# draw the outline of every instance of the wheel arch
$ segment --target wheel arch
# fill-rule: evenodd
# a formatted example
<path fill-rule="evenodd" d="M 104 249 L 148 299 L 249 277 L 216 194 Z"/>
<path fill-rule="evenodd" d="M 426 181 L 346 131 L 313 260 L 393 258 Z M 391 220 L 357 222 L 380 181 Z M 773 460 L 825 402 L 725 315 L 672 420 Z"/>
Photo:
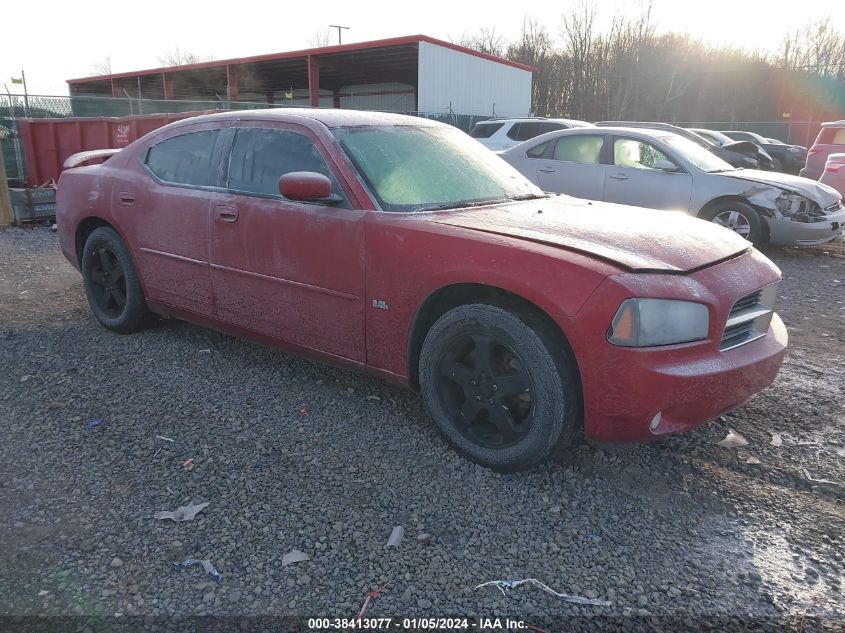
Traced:
<path fill-rule="evenodd" d="M 123 238 L 120 232 L 115 226 L 103 218 L 96 216 L 89 216 L 78 223 L 75 233 L 74 243 L 76 256 L 78 265 L 81 267 L 82 263 L 83 250 L 86 242 L 93 231 L 101 227 L 108 227 L 115 231 Z"/>
<path fill-rule="evenodd" d="M 571 365 L 577 384 L 578 394 L 582 393 L 580 369 L 577 360 L 566 335 L 559 325 L 547 312 L 531 301 L 513 292 L 497 286 L 477 283 L 454 283 L 439 288 L 430 293 L 421 303 L 412 320 L 408 343 L 408 373 L 410 386 L 419 390 L 419 361 L 423 343 L 428 332 L 438 318 L 455 307 L 477 303 L 485 303 L 509 309 L 528 319 L 531 326 L 542 330 L 543 334 L 551 338 L 553 342 L 560 344 Z"/>
<path fill-rule="evenodd" d="M 763 241 L 768 243 L 770 232 L 768 222 L 764 221 L 772 217 L 772 211 L 753 203 L 747 198 L 737 194 L 730 194 L 724 195 L 714 198 L 703 205 L 695 216 L 701 219 L 705 212 L 724 202 L 740 202 L 749 206 L 758 212 L 762 221 Z"/>

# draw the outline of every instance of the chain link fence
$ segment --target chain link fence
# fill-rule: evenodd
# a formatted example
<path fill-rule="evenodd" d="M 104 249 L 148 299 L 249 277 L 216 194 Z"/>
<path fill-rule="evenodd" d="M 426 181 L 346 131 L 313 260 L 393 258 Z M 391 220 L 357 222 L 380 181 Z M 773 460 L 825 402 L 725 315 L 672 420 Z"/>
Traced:
<path fill-rule="evenodd" d="M 241 101 L 229 101 L 223 98 L 203 100 L 166 100 L 88 96 L 55 96 L 29 95 L 0 95 L 0 154 L 5 162 L 7 177 L 16 186 L 22 185 L 26 171 L 21 141 L 18 134 L 17 121 L 22 118 L 107 117 L 121 117 L 133 115 L 174 113 L 218 109 L 242 110 L 281 107 L 308 107 L 306 100 L 297 98 L 290 103 L 276 103 Z M 743 130 L 805 146 L 812 145 L 820 126 L 819 122 L 776 121 L 772 122 L 697 122 L 675 123 L 687 127 L 699 127 L 717 130 Z M 491 115 L 432 112 L 392 109 L 392 111 L 439 121 L 469 132 L 478 121 L 490 119 Z M 345 107 L 371 109 L 363 106 L 374 105 L 362 97 L 343 103 Z"/>
<path fill-rule="evenodd" d="M 23 186 L 26 170 L 21 140 L 18 133 L 17 120 L 24 118 L 109 117 L 121 117 L 134 115 L 174 113 L 218 109 L 240 110 L 284 107 L 309 107 L 303 98 L 290 103 L 275 103 L 240 101 L 228 101 L 222 98 L 205 100 L 166 100 L 86 96 L 53 96 L 33 95 L 27 96 L 6 94 L 0 96 L 0 151 L 5 162 L 7 177 L 14 186 Z M 477 121 L 489 119 L 490 115 L 477 115 L 423 112 L 404 110 L 403 114 L 418 116 L 450 124 L 468 133 Z M 344 107 L 367 109 L 364 101 L 350 99 Z"/>

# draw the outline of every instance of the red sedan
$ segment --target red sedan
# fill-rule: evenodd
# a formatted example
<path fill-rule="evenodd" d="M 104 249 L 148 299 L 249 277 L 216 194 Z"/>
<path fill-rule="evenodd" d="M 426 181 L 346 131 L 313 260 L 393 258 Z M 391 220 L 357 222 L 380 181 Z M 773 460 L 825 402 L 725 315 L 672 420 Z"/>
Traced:
<path fill-rule="evenodd" d="M 772 263 L 733 232 L 687 216 L 545 195 L 499 158 L 457 129 L 418 118 L 352 111 L 284 109 L 204 116 L 174 123 L 145 136 L 100 164 L 65 170 L 58 187 L 58 227 L 63 253 L 82 273 L 88 301 L 99 322 L 120 334 L 140 329 L 152 313 L 170 315 L 257 340 L 294 353 L 361 370 L 420 391 L 434 423 L 450 443 L 473 460 L 497 470 L 514 472 L 543 462 L 555 446 L 572 442 L 580 432 L 601 441 L 636 441 L 689 429 L 741 405 L 774 380 L 786 349 L 787 333 L 774 309 L 780 273 Z"/>

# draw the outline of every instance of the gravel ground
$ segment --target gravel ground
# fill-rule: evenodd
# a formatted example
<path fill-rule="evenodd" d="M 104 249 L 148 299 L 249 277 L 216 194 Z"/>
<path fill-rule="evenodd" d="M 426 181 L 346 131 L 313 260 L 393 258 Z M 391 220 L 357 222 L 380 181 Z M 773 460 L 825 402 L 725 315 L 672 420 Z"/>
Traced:
<path fill-rule="evenodd" d="M 845 353 L 845 258 L 824 249 L 771 251 L 785 278 L 779 311 L 791 331 L 790 351 L 776 384 L 738 411 L 694 432 L 645 445 L 617 447 L 582 446 L 562 460 L 530 473 L 503 477 L 461 459 L 443 444 L 427 419 L 418 396 L 353 373 L 324 366 L 174 320 L 164 320 L 144 333 L 123 337 L 100 328 L 86 306 L 80 278 L 59 253 L 55 235 L 45 229 L 0 231 L 0 586 L 0 615 L 92 616 L 83 622 L 138 623 L 131 616 L 160 616 L 162 625 L 185 631 L 185 616 L 356 616 L 367 593 L 389 582 L 387 590 L 369 603 L 368 617 L 469 615 L 518 619 L 549 631 L 605 628 L 667 630 L 845 630 L 845 601 L 842 588 L 845 481 Z M 473 588 L 488 580 L 535 577 L 560 592 L 607 600 L 610 607 L 568 605 L 532 586 L 516 587 L 506 597 L 494 587 Z M 191 522 L 157 521 L 153 513 L 200 501 L 211 504 Z M 176 572 L 173 563 L 187 558 L 210 559 L 223 577 L 218 585 L 198 566 Z M 740 449 L 716 446 L 732 427 L 750 442 Z M 384 547 L 393 526 L 402 525 L 406 534 L 399 548 Z M 283 567 L 282 556 L 297 548 L 311 560 Z M 1 630 L 21 630 L 32 621 L 0 618 Z M 431 545 L 418 542 L 421 532 L 434 536 Z M 87 432 L 84 425 L 96 418 L 103 423 Z"/>

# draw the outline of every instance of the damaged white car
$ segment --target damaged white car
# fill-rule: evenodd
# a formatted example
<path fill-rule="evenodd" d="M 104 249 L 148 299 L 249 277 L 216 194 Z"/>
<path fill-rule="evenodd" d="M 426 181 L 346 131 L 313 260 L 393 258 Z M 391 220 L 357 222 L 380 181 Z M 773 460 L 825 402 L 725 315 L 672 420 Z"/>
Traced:
<path fill-rule="evenodd" d="M 819 182 L 787 174 L 735 168 L 696 144 L 671 132 L 647 129 L 602 127 L 563 130 L 544 134 L 498 154 L 545 191 L 568 194 L 576 197 L 650 208 L 682 211 L 730 228 L 753 243 L 788 246 L 821 244 L 842 236 L 845 231 L 845 210 L 838 191 Z"/>

